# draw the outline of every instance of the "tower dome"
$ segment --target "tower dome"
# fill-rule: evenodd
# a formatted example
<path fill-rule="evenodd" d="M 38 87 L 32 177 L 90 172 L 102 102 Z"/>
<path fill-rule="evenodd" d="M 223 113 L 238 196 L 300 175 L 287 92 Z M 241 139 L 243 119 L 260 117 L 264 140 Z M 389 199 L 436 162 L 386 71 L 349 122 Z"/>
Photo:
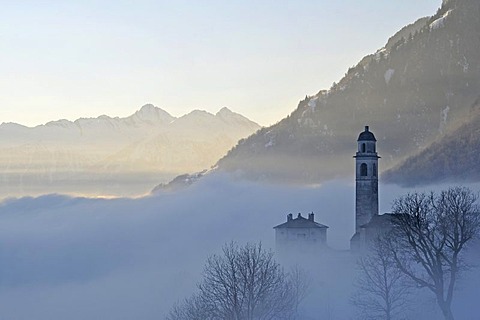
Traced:
<path fill-rule="evenodd" d="M 369 131 L 369 126 L 365 126 L 365 130 L 362 132 L 360 134 L 357 140 L 358 141 L 377 141 L 373 133 Z"/>

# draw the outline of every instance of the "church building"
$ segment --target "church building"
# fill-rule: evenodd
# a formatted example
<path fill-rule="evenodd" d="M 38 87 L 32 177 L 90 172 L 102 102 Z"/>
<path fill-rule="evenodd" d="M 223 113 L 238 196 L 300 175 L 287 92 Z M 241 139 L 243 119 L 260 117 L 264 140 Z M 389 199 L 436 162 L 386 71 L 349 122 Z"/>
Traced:
<path fill-rule="evenodd" d="M 350 241 L 350 245 L 351 251 L 356 252 L 362 251 L 367 247 L 369 242 L 382 233 L 390 230 L 392 214 L 379 215 L 378 192 L 378 163 L 379 157 L 376 150 L 376 138 L 366 125 L 364 131 L 359 134 L 357 141 L 357 151 L 354 157 L 355 159 L 355 232 Z M 275 227 L 276 249 L 280 254 L 283 252 L 294 252 L 317 251 L 327 248 L 327 226 L 321 224 L 314 221 L 314 216 L 312 212 L 307 219 L 298 214 L 297 218 L 293 219 L 292 213 L 287 216 L 287 222 Z"/>
<path fill-rule="evenodd" d="M 370 131 L 367 125 L 362 133 L 361 132 L 357 140 L 357 150 L 355 157 L 355 233 L 351 239 L 350 246 L 352 250 L 357 251 L 362 249 L 366 245 L 367 232 L 365 226 L 372 221 L 374 217 L 376 221 L 379 214 L 378 203 L 378 161 L 379 157 L 376 151 L 376 139 L 373 133 Z"/>

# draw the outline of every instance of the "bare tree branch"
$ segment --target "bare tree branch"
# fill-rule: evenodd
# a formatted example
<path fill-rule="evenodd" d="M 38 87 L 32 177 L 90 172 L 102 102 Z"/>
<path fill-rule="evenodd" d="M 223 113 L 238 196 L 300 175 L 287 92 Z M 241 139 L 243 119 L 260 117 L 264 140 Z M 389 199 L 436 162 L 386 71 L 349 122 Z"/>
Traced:
<path fill-rule="evenodd" d="M 456 283 L 459 276 L 466 267 L 462 259 L 463 248 L 479 233 L 480 225 L 480 211 L 477 202 L 478 196 L 468 188 L 454 187 L 437 194 L 413 193 L 397 199 L 394 203 L 394 229 L 389 235 L 388 242 L 390 250 L 398 269 L 421 287 L 425 287 L 434 293 L 438 305 L 446 320 L 453 320 L 454 318 L 451 308 Z"/>
<path fill-rule="evenodd" d="M 351 301 L 357 308 L 360 312 L 359 314 L 362 319 L 384 319 L 388 320 L 401 319 L 405 307 L 409 302 L 410 287 L 408 284 L 406 275 L 398 270 L 394 255 L 390 249 L 386 240 L 382 238 L 378 238 L 372 243 L 368 255 L 361 257 L 358 261 L 359 276 L 356 283 L 357 290 L 352 297 Z"/>
<path fill-rule="evenodd" d="M 285 273 L 278 263 L 274 260 L 272 252 L 264 250 L 261 244 L 250 244 L 240 247 L 233 242 L 224 246 L 222 255 L 213 255 L 208 259 L 204 269 L 204 279 L 198 286 L 199 292 L 183 303 L 173 307 L 167 320 L 194 320 L 198 319 L 209 320 L 288 320 L 295 319 L 298 304 L 304 297 L 306 293 L 306 285 L 303 280 L 300 270 L 293 274 Z"/>

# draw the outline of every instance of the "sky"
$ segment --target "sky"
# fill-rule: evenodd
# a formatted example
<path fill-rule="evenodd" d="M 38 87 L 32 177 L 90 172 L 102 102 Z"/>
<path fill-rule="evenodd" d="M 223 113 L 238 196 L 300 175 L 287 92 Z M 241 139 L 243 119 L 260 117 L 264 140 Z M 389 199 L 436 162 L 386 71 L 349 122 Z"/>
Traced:
<path fill-rule="evenodd" d="M 222 1 L 218 0 L 187 1 L 137 0 L 71 1 L 0 1 L 0 122 L 14 122 L 32 126 L 59 119 L 74 120 L 81 117 L 95 117 L 103 114 L 124 117 L 132 114 L 144 104 L 151 103 L 178 117 L 197 108 L 214 113 L 225 106 L 263 125 L 273 124 L 293 111 L 300 100 L 323 89 L 327 89 L 364 56 L 380 49 L 397 30 L 423 16 L 433 15 L 441 4 L 441 0 L 346 0 L 342 1 L 310 0 L 281 1 L 265 0 Z"/>

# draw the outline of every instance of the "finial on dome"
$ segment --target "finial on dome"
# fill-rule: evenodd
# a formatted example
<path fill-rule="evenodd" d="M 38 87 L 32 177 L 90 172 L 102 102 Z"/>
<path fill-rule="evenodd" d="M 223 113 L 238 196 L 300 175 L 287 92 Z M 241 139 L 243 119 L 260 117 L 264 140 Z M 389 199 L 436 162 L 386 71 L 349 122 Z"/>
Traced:
<path fill-rule="evenodd" d="M 369 131 L 369 126 L 365 126 L 365 130 L 364 131 L 360 133 L 359 138 L 358 137 L 357 141 L 376 141 L 376 139 L 373 133 Z"/>

